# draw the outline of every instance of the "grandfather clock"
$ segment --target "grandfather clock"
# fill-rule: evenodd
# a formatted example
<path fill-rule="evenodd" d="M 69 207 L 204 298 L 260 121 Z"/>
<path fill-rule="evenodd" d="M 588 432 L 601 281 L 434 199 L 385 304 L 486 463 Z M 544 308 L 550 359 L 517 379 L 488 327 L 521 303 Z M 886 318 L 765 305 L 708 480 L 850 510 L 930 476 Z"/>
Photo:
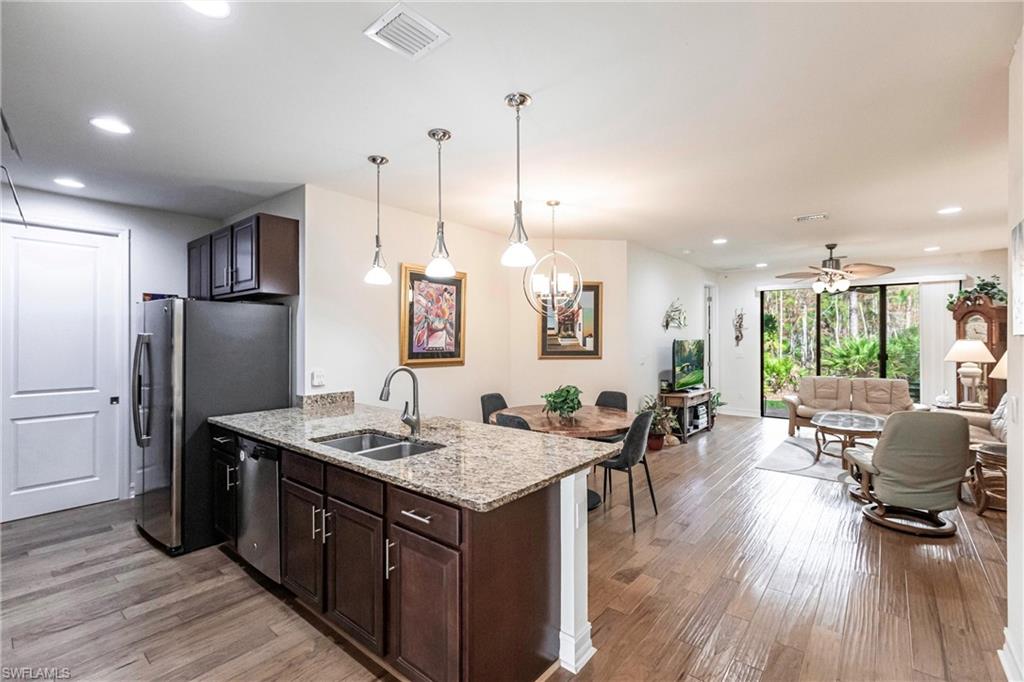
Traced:
<path fill-rule="evenodd" d="M 1003 305 L 996 305 L 984 294 L 958 302 L 952 312 L 956 327 L 956 339 L 970 339 L 983 341 L 998 362 L 1006 350 L 1008 329 L 1007 324 L 1007 307 Z M 978 388 L 978 402 L 987 406 L 990 411 L 995 409 L 1006 390 L 1006 381 L 988 378 L 988 374 L 994 365 L 984 366 L 984 379 Z M 957 383 L 957 402 L 963 400 L 963 386 Z"/>

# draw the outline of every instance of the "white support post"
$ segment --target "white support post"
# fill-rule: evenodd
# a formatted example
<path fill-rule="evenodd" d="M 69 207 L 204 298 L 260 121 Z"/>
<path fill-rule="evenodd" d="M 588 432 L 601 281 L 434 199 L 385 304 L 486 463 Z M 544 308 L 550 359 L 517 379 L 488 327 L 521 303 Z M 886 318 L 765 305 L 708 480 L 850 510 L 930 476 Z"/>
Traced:
<path fill-rule="evenodd" d="M 591 625 L 588 618 L 588 540 L 587 517 L 587 472 L 584 470 L 561 480 L 560 487 L 561 573 L 561 618 L 559 659 L 561 666 L 573 674 L 578 673 L 596 652 L 591 640 Z"/>

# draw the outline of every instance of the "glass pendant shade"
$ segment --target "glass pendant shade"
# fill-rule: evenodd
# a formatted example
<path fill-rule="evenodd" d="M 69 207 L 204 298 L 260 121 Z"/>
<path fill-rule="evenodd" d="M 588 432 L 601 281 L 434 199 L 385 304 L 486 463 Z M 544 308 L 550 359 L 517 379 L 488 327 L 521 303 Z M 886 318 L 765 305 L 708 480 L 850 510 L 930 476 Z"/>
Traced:
<path fill-rule="evenodd" d="M 850 283 L 848 279 L 843 278 L 836 283 L 836 287 L 839 292 L 843 292 L 847 291 L 850 287 Z"/>
<path fill-rule="evenodd" d="M 392 278 L 386 269 L 387 264 L 383 254 L 380 233 L 380 172 L 381 166 L 386 164 L 390 161 L 385 157 L 374 154 L 367 159 L 376 166 L 377 183 L 376 188 L 376 224 L 375 251 L 371 267 L 364 277 L 364 283 L 372 285 L 385 286 L 391 284 Z"/>
<path fill-rule="evenodd" d="M 532 265 L 536 262 L 536 256 L 526 243 L 511 243 L 503 253 L 501 259 L 501 265 L 508 267 L 528 267 Z"/>
<path fill-rule="evenodd" d="M 819 294 L 823 293 L 826 287 L 825 283 L 819 280 L 815 280 L 817 281 L 813 282 L 811 287 L 814 293 Z"/>

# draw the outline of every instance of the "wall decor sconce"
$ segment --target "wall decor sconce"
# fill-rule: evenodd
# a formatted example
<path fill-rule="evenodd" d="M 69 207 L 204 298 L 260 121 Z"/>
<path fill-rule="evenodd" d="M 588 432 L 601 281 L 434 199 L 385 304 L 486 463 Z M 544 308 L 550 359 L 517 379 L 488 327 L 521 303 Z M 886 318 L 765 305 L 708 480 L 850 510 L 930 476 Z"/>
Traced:
<path fill-rule="evenodd" d="M 680 329 L 687 326 L 686 313 L 677 297 L 669 306 L 663 317 L 662 326 L 664 331 L 668 331 L 670 328 L 675 329 Z"/>

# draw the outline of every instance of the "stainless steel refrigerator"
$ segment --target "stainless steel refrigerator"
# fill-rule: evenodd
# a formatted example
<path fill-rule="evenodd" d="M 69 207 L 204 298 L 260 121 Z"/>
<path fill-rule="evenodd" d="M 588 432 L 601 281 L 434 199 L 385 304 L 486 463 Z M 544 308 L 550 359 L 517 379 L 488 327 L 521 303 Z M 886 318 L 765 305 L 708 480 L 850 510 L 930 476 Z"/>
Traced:
<path fill-rule="evenodd" d="M 142 450 L 140 483 L 135 491 L 136 524 L 145 536 L 171 554 L 181 554 L 216 543 L 212 514 L 213 504 L 211 446 L 207 420 L 209 416 L 288 407 L 291 401 L 290 370 L 290 309 L 285 305 L 167 299 L 143 302 L 143 327 L 135 342 L 132 367 L 132 417 L 136 443 Z"/>

